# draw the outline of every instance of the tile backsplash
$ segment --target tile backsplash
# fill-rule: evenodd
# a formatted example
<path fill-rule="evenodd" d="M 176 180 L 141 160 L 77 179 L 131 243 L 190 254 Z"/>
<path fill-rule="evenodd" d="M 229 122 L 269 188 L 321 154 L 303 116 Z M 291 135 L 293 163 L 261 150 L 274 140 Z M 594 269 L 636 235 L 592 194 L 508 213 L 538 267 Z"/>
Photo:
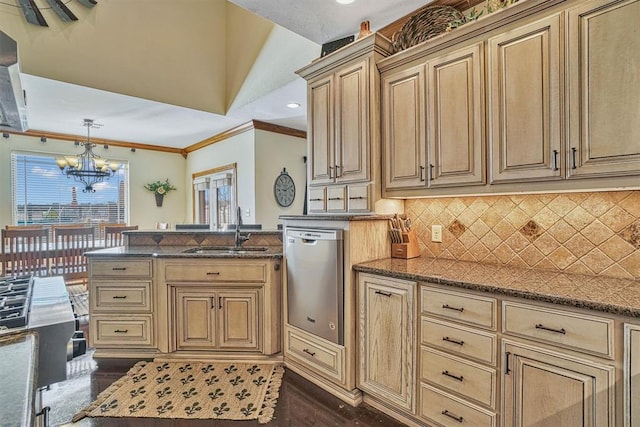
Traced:
<path fill-rule="evenodd" d="M 577 273 L 602 275 L 640 280 L 640 190 L 631 191 L 479 196 L 405 200 L 405 211 L 412 220 L 420 241 L 422 256 L 559 270 Z M 431 227 L 435 224 L 443 225 L 443 243 L 431 243 Z"/>

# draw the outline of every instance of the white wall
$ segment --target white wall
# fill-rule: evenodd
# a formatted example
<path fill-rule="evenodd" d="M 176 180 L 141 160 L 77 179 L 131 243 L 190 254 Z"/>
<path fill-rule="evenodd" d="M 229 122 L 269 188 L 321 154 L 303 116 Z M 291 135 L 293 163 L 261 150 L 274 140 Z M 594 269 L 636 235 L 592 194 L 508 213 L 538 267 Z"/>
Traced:
<path fill-rule="evenodd" d="M 306 183 L 306 168 L 302 158 L 306 155 L 306 139 L 266 131 L 256 130 L 256 174 L 259 178 L 256 183 L 256 201 L 257 211 L 256 222 L 263 224 L 263 228 L 270 229 L 275 229 L 277 224 L 282 222 L 277 218 L 281 215 L 301 215 L 303 211 Z M 285 208 L 278 205 L 274 197 L 273 184 L 284 167 L 294 181 L 296 189 L 295 198 L 292 205 Z"/>
<path fill-rule="evenodd" d="M 185 180 L 190 183 L 193 174 L 235 163 L 237 164 L 237 190 L 238 204 L 243 210 L 243 223 L 255 223 L 255 168 L 254 131 L 250 130 L 203 148 L 189 154 L 186 163 Z M 189 183 L 190 188 L 187 196 L 184 213 L 187 223 L 193 223 L 193 190 Z M 249 209 L 249 216 L 246 215 L 246 209 Z"/>
<path fill-rule="evenodd" d="M 131 224 L 137 224 L 142 229 L 154 228 L 156 222 L 184 222 L 184 216 L 187 190 L 191 188 L 190 182 L 185 185 L 185 163 L 183 157 L 177 154 L 137 149 L 135 153 L 126 148 L 110 146 L 108 151 L 99 146 L 94 149 L 97 154 L 112 160 L 129 161 L 130 191 L 129 207 Z M 8 139 L 0 138 L 0 227 L 12 223 L 11 168 L 10 169 L 12 151 L 58 154 L 80 154 L 83 150 L 68 141 L 55 140 L 50 138 L 43 144 L 38 137 L 11 134 Z M 154 195 L 143 188 L 145 184 L 167 178 L 178 189 L 166 195 L 162 208 L 156 207 Z"/>

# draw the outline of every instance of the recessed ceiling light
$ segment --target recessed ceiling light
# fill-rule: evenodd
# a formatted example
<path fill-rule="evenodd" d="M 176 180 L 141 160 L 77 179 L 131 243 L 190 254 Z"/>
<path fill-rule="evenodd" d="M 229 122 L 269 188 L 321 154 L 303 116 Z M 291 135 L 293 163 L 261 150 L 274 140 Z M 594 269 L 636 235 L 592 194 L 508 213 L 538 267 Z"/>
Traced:
<path fill-rule="evenodd" d="M 299 103 L 293 102 L 291 102 L 286 104 L 287 107 L 292 109 L 299 108 L 301 105 Z"/>
<path fill-rule="evenodd" d="M 356 0 L 335 0 L 337 3 L 342 4 L 344 5 L 353 3 Z"/>

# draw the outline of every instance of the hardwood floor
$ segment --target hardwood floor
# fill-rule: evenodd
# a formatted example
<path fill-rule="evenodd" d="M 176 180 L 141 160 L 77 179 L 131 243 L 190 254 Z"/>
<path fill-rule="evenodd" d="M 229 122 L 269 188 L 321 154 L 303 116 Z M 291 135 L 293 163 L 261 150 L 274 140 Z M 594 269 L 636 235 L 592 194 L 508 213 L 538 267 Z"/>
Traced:
<path fill-rule="evenodd" d="M 403 425 L 379 411 L 365 404 L 355 408 L 348 405 L 289 370 L 285 372 L 273 421 L 266 424 L 259 424 L 255 421 L 195 420 L 124 418 L 86 418 L 71 425 L 71 420 L 74 414 L 94 400 L 97 395 L 124 374 L 130 366 L 122 364 L 102 364 L 98 367 L 89 351 L 86 355 L 80 356 L 67 363 L 67 380 L 53 385 L 42 393 L 43 404 L 51 407 L 50 418 L 50 426 L 76 426 L 80 427 L 93 426 L 106 427 L 110 426 L 163 427 L 194 426 L 230 426 L 243 427 L 263 425 L 284 427 L 329 426 L 395 427 Z"/>

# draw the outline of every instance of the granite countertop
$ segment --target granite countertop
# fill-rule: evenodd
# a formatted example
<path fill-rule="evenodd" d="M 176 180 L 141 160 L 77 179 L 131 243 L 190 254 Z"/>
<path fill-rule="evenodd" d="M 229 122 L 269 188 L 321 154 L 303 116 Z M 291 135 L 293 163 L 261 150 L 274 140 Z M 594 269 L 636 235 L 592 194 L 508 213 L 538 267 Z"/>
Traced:
<path fill-rule="evenodd" d="M 0 336 L 0 374 L 2 378 L 2 387 L 0 387 L 0 424 L 10 426 L 29 426 L 34 424 L 34 409 L 36 390 L 36 372 L 38 349 L 36 334 L 32 332 L 23 332 L 19 333 Z"/>
<path fill-rule="evenodd" d="M 421 257 L 407 260 L 391 258 L 371 261 L 355 265 L 353 270 L 398 278 L 419 281 L 424 281 L 461 288 L 575 307 L 595 310 L 612 314 L 640 318 L 640 281 L 599 276 L 592 276 L 552 271 L 433 258 Z"/>
<path fill-rule="evenodd" d="M 144 257 L 167 258 L 238 258 L 242 259 L 247 258 L 251 259 L 260 258 L 282 258 L 282 246 L 265 246 L 267 250 L 253 251 L 249 250 L 237 252 L 225 252 L 221 251 L 202 253 L 184 253 L 184 251 L 196 248 L 199 246 L 140 246 L 126 247 L 122 246 L 102 249 L 86 252 L 85 255 L 89 257 L 96 256 L 119 257 Z M 251 245 L 246 247 L 250 249 Z"/>
<path fill-rule="evenodd" d="M 359 221 L 382 220 L 386 220 L 394 216 L 390 214 L 386 215 L 382 214 L 370 214 L 366 213 L 356 214 L 328 214 L 294 215 L 283 215 L 279 216 L 279 219 L 290 220 L 315 220 L 338 221 Z"/>

